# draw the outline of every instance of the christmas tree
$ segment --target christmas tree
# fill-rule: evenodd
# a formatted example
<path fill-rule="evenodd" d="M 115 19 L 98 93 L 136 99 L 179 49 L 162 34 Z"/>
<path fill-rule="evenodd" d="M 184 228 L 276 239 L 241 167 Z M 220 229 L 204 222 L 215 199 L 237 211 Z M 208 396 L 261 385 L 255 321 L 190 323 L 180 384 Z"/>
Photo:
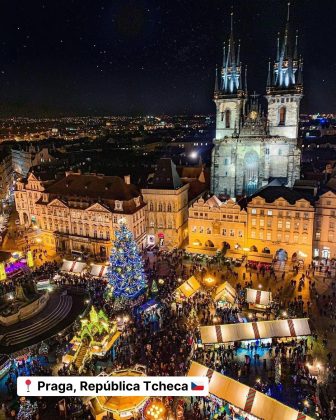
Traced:
<path fill-rule="evenodd" d="M 23 399 L 21 403 L 17 417 L 17 420 L 33 420 L 34 415 L 36 414 L 38 410 L 37 405 L 36 403 L 33 404 L 28 400 Z"/>
<path fill-rule="evenodd" d="M 137 245 L 131 232 L 127 229 L 125 221 L 121 220 L 119 223 L 119 227 L 115 232 L 115 237 L 114 246 L 112 249 L 110 257 L 110 265 L 108 268 L 108 276 L 109 282 L 113 288 L 113 296 L 117 298 L 126 299 L 135 299 L 146 289 L 146 282 L 144 272 L 142 259 L 139 253 Z"/>

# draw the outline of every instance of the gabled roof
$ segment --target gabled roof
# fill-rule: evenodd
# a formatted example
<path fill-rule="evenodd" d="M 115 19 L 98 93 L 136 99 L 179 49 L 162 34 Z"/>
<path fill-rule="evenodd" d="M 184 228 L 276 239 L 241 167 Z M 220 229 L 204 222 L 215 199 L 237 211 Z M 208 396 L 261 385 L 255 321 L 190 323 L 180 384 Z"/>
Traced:
<path fill-rule="evenodd" d="M 257 191 L 252 195 L 248 197 L 243 199 L 239 202 L 243 207 L 247 206 L 249 202 L 251 202 L 253 198 L 260 197 L 264 199 L 268 203 L 272 203 L 277 199 L 281 198 L 285 199 L 288 203 L 293 205 L 299 200 L 304 199 L 312 204 L 312 198 L 306 197 L 293 189 L 281 186 L 271 186 L 267 186 L 262 188 Z"/>
<path fill-rule="evenodd" d="M 157 189 L 166 189 L 173 190 L 181 188 L 183 184 L 176 170 L 176 166 L 170 158 L 161 158 L 158 162 L 156 171 L 153 178 L 153 182 L 150 186 L 150 188 Z"/>

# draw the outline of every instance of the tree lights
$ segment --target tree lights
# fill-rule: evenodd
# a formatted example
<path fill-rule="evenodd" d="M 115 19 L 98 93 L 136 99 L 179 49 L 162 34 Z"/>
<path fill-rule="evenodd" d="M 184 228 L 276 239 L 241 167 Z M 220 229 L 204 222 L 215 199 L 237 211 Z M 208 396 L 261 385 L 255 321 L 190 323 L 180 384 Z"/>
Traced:
<path fill-rule="evenodd" d="M 137 245 L 132 234 L 127 228 L 124 220 L 119 221 L 119 228 L 116 230 L 115 235 L 114 247 L 112 249 L 110 257 L 110 265 L 107 272 L 110 285 L 113 287 L 113 296 L 117 298 L 128 299 L 128 300 L 137 298 L 142 293 L 143 293 L 147 285 L 144 272 L 142 259 L 139 253 Z"/>

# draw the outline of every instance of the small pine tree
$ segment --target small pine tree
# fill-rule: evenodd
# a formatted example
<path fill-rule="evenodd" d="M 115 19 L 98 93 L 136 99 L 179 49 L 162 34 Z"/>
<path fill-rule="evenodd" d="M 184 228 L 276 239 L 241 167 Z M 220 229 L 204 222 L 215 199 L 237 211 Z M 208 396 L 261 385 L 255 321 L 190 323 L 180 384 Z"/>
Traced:
<path fill-rule="evenodd" d="M 110 264 L 107 271 L 109 282 L 113 288 L 113 295 L 114 297 L 128 300 L 137 298 L 140 294 L 144 292 L 146 288 L 146 283 L 142 259 L 139 253 L 139 250 L 131 232 L 127 228 L 125 222 L 121 221 L 118 228 L 115 233 L 114 247 L 112 249 L 110 257 Z"/>
<path fill-rule="evenodd" d="M 36 403 L 32 404 L 31 403 L 29 400 L 24 400 L 20 405 L 19 411 L 17 415 L 17 420 L 32 420 L 34 415 L 37 413 L 37 405 Z"/>

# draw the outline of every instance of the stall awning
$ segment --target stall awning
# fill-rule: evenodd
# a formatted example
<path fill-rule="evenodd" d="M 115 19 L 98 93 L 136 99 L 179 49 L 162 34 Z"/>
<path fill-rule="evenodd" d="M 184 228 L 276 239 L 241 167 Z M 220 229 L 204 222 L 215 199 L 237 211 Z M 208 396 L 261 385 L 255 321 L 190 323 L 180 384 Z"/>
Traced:
<path fill-rule="evenodd" d="M 194 276 L 191 276 L 190 278 L 179 287 L 178 287 L 176 291 L 181 294 L 187 298 L 189 298 L 197 292 L 200 288 L 201 287 L 199 283 Z"/>
<path fill-rule="evenodd" d="M 90 274 L 95 277 L 102 277 L 106 276 L 107 270 L 107 266 L 104 265 L 94 264 L 91 267 L 91 269 Z"/>
<path fill-rule="evenodd" d="M 235 302 L 236 296 L 236 292 L 234 288 L 228 283 L 230 282 L 225 282 L 217 288 L 214 298 L 215 301 L 218 301 L 224 299 L 228 301 L 228 302 L 232 304 Z"/>
<path fill-rule="evenodd" d="M 264 256 L 250 255 L 248 255 L 248 258 L 247 258 L 249 262 L 252 262 L 272 264 L 273 259 L 273 255 L 269 254 L 268 254 L 269 255 L 268 257 Z"/>
<path fill-rule="evenodd" d="M 300 319 L 292 319 L 243 323 L 242 323 L 208 326 L 200 326 L 201 340 L 203 344 L 210 344 L 221 343 L 269 338 L 294 337 L 312 335 L 307 317 Z"/>
<path fill-rule="evenodd" d="M 259 418 L 266 420 L 313 420 L 312 418 L 291 408 L 268 396 L 248 386 L 210 369 L 196 362 L 192 362 L 189 370 L 186 376 L 207 376 L 209 379 L 209 392 L 218 398 L 224 400 L 247 413 Z"/>
<path fill-rule="evenodd" d="M 246 291 L 246 299 L 247 303 L 250 303 L 260 305 L 268 306 L 271 304 L 272 300 L 272 293 L 270 292 L 253 289 L 247 288 Z"/>
<path fill-rule="evenodd" d="M 72 261 L 64 260 L 61 269 L 61 271 L 63 271 L 71 273 L 76 273 L 78 274 L 82 272 L 86 266 L 86 263 L 84 262 Z"/>

